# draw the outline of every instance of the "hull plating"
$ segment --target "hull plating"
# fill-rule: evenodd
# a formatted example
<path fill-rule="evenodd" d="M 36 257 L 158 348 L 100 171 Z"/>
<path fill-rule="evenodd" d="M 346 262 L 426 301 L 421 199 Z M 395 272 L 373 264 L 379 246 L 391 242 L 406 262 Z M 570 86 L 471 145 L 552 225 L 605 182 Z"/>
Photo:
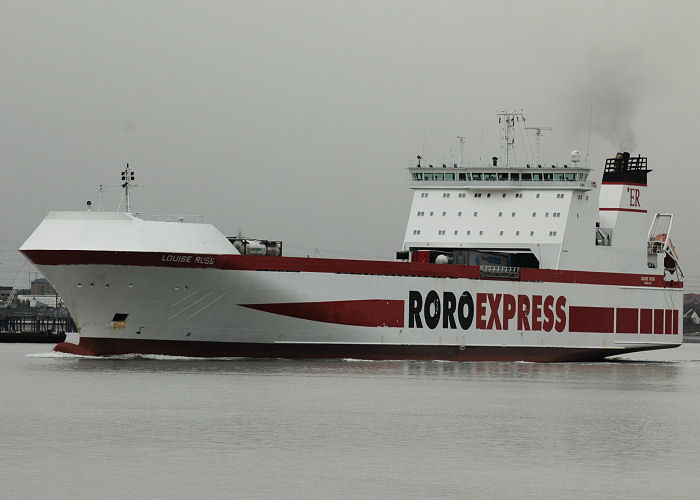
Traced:
<path fill-rule="evenodd" d="M 625 352 L 678 346 L 683 342 L 679 312 L 682 305 L 682 288 L 634 285 L 628 283 L 651 283 L 643 277 L 621 276 L 614 280 L 604 272 L 578 276 L 585 284 L 565 276 L 547 281 L 489 280 L 466 277 L 449 277 L 449 270 L 461 267 L 460 273 L 474 272 L 461 266 L 429 266 L 446 275 L 422 276 L 380 274 L 370 265 L 366 274 L 308 269 L 312 259 L 284 258 L 285 270 L 259 269 L 259 259 L 236 255 L 237 268 L 184 267 L 92 263 L 39 264 L 40 269 L 58 289 L 81 329 L 80 349 L 64 345 L 59 349 L 91 354 L 147 353 L 198 356 L 238 356 L 306 358 L 331 357 L 372 359 L 516 360 L 547 361 L 594 360 Z M 396 272 L 391 262 L 386 269 Z M 417 265 L 416 275 L 424 269 Z"/>

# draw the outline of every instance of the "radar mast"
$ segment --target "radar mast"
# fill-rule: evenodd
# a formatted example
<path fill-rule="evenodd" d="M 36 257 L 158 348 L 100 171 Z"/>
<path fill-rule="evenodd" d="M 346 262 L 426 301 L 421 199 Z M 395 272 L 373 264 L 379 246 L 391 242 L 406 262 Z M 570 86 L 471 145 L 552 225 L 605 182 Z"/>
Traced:
<path fill-rule="evenodd" d="M 130 189 L 138 186 L 132 182 L 135 180 L 135 173 L 130 167 L 127 162 L 125 170 L 121 171 L 121 178 L 122 182 L 120 186 L 124 189 L 124 192 L 121 199 L 119 204 L 118 211 L 121 209 L 122 201 L 125 201 L 125 213 L 131 213 Z"/>
<path fill-rule="evenodd" d="M 525 118 L 522 109 L 519 113 L 518 111 L 508 112 L 502 111 L 497 113 L 501 130 L 501 155 L 505 157 L 505 167 L 511 166 L 511 162 L 516 164 L 514 130 L 516 122 L 518 123 L 522 120 L 523 125 L 525 122 Z"/>
<path fill-rule="evenodd" d="M 542 131 L 551 131 L 553 127 L 538 127 L 532 126 L 534 127 L 525 127 L 525 130 L 535 130 L 536 140 L 536 161 L 538 165 L 542 165 L 541 152 L 540 148 L 541 144 L 540 138 L 541 140 Z"/>

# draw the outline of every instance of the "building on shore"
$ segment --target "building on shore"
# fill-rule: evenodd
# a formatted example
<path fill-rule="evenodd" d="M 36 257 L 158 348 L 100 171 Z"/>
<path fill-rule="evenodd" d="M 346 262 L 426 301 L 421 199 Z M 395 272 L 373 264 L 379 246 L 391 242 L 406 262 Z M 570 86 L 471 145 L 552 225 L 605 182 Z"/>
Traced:
<path fill-rule="evenodd" d="M 0 304 L 5 304 L 9 298 L 14 287 L 10 286 L 0 286 Z"/>
<path fill-rule="evenodd" d="M 39 278 L 31 281 L 31 295 L 38 296 L 56 295 L 56 291 L 46 278 Z"/>

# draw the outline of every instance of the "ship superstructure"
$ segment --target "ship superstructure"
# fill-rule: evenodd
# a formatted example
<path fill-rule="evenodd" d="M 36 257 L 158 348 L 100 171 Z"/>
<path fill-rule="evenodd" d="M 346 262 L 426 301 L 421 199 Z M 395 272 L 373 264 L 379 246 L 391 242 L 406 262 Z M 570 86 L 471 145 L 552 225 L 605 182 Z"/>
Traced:
<path fill-rule="evenodd" d="M 648 255 L 640 250 L 640 241 L 650 240 L 662 233 L 648 234 L 647 187 L 647 158 L 620 153 L 607 161 L 600 185 L 590 178 L 591 170 L 578 151 L 572 151 L 570 163 L 548 165 L 527 163 L 493 157 L 491 163 L 468 166 L 460 164 L 434 166 L 420 160 L 409 168 L 413 198 L 404 241 L 404 257 L 414 261 L 440 261 L 459 264 L 493 265 L 547 269 L 574 269 L 583 271 L 664 274 L 664 268 L 659 262 L 659 254 Z M 501 120 L 506 124 L 504 137 L 513 158 L 512 128 L 519 113 L 504 113 Z M 681 276 L 671 273 L 672 278 L 678 280 Z"/>
<path fill-rule="evenodd" d="M 590 360 L 631 351 L 672 347 L 682 343 L 682 273 L 670 237 L 673 215 L 646 213 L 647 158 L 620 153 L 606 162 L 601 182 L 593 180 L 590 165 L 575 151 L 567 164 L 541 164 L 539 149 L 534 163 L 517 159 L 512 132 L 523 116 L 519 113 L 501 113 L 503 148 L 488 163 L 435 165 L 420 158 L 408 168 L 413 199 L 402 250 L 396 253 L 398 262 L 290 257 L 282 257 L 282 242 L 225 236 L 212 226 L 183 222 L 146 221 L 129 213 L 85 212 L 51 212 L 20 249 L 56 287 L 82 330 L 80 344 L 60 344 L 58 350 L 83 354 L 148 353 L 206 356 L 333 357 L 376 359 L 520 360 L 543 361 Z"/>

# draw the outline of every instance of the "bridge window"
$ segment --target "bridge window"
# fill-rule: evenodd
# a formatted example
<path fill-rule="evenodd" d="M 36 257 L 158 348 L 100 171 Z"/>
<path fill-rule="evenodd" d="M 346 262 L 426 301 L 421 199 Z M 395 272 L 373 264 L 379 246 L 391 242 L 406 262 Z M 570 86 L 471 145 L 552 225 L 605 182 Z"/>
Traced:
<path fill-rule="evenodd" d="M 445 180 L 454 180 L 454 173 L 445 173 L 444 176 L 445 176 Z"/>
<path fill-rule="evenodd" d="M 508 173 L 498 173 L 498 180 L 501 181 L 507 181 L 508 179 Z"/>
<path fill-rule="evenodd" d="M 511 173 L 510 176 L 510 180 L 513 181 L 519 181 L 519 174 L 517 173 Z"/>

